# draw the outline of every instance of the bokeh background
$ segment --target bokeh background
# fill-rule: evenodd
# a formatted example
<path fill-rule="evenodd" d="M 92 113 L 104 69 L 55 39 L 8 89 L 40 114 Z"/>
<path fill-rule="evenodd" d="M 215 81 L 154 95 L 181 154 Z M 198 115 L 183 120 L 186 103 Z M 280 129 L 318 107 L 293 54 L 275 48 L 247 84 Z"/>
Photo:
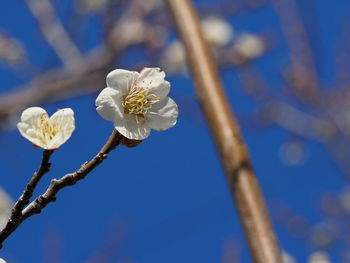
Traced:
<path fill-rule="evenodd" d="M 42 194 L 51 180 L 73 171 L 95 154 L 107 139 L 113 128 L 113 124 L 103 120 L 95 111 L 94 101 L 99 91 L 105 88 L 105 74 L 116 68 L 139 70 L 145 66 L 161 66 L 172 85 L 171 95 L 179 106 L 180 115 L 176 126 L 165 132 L 155 132 L 139 146 L 131 149 L 120 147 L 99 167 L 80 183 L 59 193 L 57 202 L 49 205 L 42 213 L 27 220 L 5 243 L 0 255 L 9 262 L 57 262 L 176 263 L 180 262 L 223 263 L 251 262 L 236 212 L 229 193 L 213 141 L 197 103 L 190 72 L 186 65 L 186 57 L 166 6 L 162 0 L 24 0 L 13 0 L 2 3 L 0 19 L 0 187 L 0 223 L 4 224 L 11 204 L 22 192 L 28 180 L 39 165 L 42 150 L 35 148 L 19 134 L 16 127 L 21 111 L 30 106 L 42 106 L 51 114 L 61 108 L 70 107 L 75 111 L 76 129 L 71 139 L 53 155 L 51 171 L 40 184 L 35 194 Z M 284 256 L 284 263 L 350 263 L 350 150 L 349 27 L 350 1 L 312 0 L 196 0 L 195 4 L 202 19 L 202 28 L 216 58 L 225 89 L 245 137 L 257 175 L 264 193 Z"/>

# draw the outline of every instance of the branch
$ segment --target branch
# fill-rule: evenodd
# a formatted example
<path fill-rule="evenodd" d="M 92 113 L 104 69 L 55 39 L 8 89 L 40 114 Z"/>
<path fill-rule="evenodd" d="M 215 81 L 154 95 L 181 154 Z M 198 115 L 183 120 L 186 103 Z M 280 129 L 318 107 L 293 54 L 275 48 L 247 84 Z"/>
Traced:
<path fill-rule="evenodd" d="M 174 18 L 183 41 L 185 45 L 192 71 L 194 76 L 198 97 L 219 151 L 223 165 L 225 169 L 230 189 L 235 200 L 250 248 L 255 263 L 282 263 L 281 255 L 270 220 L 266 206 L 255 175 L 253 171 L 246 147 L 240 134 L 239 127 L 234 118 L 220 81 L 213 57 L 203 37 L 196 12 L 190 1 L 191 0 L 168 0 L 167 2 Z"/>
<path fill-rule="evenodd" d="M 56 201 L 56 196 L 59 191 L 64 188 L 75 184 L 79 181 L 83 179 L 93 170 L 100 164 L 108 157 L 108 153 L 114 149 L 120 144 L 123 137 L 114 129 L 111 135 L 106 143 L 95 157 L 88 162 L 84 163 L 78 170 L 73 173 L 65 175 L 60 179 L 53 179 L 50 184 L 45 193 L 41 195 L 29 204 L 21 213 L 16 213 L 17 217 L 6 225 L 5 229 L 0 232 L 0 245 L 18 228 L 20 224 L 33 215 L 38 214 L 50 203 Z"/>
<path fill-rule="evenodd" d="M 56 69 L 36 78 L 28 84 L 17 88 L 13 91 L 3 94 L 0 98 L 0 126 L 5 125 L 7 120 L 11 119 L 11 116 L 29 106 L 39 104 L 45 101 L 62 98 L 75 94 L 93 92 L 97 91 L 101 89 L 100 84 L 104 82 L 105 75 L 115 62 L 116 53 L 108 48 L 106 47 L 101 47 L 100 49 L 92 51 L 87 58 L 84 58 L 77 66 L 72 69 Z"/>
<path fill-rule="evenodd" d="M 10 218 L 1 233 L 6 237 L 16 229 L 19 223 L 19 219 L 21 218 L 23 209 L 28 203 L 33 194 L 35 188 L 42 177 L 50 170 L 51 164 L 49 161 L 51 156 L 53 152 L 52 150 L 44 150 L 41 164 L 39 170 L 35 172 L 33 176 L 27 185 L 23 193 L 17 201 L 12 209 Z"/>
<path fill-rule="evenodd" d="M 38 20 L 41 30 L 47 41 L 56 53 L 62 62 L 68 66 L 82 58 L 80 52 L 74 43 L 70 38 L 67 32 L 64 28 L 62 24 L 57 18 L 55 14 L 53 6 L 49 0 L 25 0 L 34 17 Z"/>
<path fill-rule="evenodd" d="M 14 206 L 12 210 L 12 213 L 9 222 L 10 223 L 14 221 L 15 222 L 17 218 L 21 217 L 22 215 L 22 210 L 29 202 L 30 198 L 31 198 L 36 187 L 41 178 L 47 173 L 48 173 L 51 167 L 51 163 L 49 162 L 50 158 L 54 151 L 50 150 L 45 150 L 43 153 L 42 161 L 39 169 L 38 172 L 35 172 L 29 183 L 27 185 L 25 190 Z"/>

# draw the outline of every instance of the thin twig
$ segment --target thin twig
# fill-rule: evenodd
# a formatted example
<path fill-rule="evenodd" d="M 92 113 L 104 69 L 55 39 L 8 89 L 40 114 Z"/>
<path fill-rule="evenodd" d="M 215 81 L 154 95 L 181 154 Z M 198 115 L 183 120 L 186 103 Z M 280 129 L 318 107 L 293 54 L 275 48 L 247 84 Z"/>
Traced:
<path fill-rule="evenodd" d="M 95 157 L 88 162 L 84 163 L 78 170 L 73 173 L 68 174 L 64 176 L 60 179 L 53 179 L 50 184 L 45 193 L 41 195 L 33 201 L 22 211 L 21 215 L 13 220 L 9 227 L 5 227 L 5 229 L 0 232 L 0 246 L 18 227 L 18 226 L 28 218 L 36 214 L 39 214 L 43 208 L 44 208 L 50 203 L 56 201 L 56 196 L 59 191 L 64 188 L 75 184 L 79 181 L 83 179 L 93 170 L 107 158 L 109 152 L 116 148 L 117 145 L 119 145 L 123 137 L 114 129 L 111 135 L 106 143 Z"/>
<path fill-rule="evenodd" d="M 281 263 L 281 255 L 270 220 L 266 206 L 256 178 L 253 171 L 246 147 L 239 132 L 239 127 L 234 118 L 222 87 L 214 60 L 204 39 L 199 24 L 198 17 L 193 6 L 189 0 L 167 0 L 168 4 L 172 13 L 183 41 L 185 45 L 192 71 L 195 79 L 198 97 L 220 153 L 222 162 L 225 169 L 229 186 L 237 205 L 239 213 L 251 251 L 255 263 Z"/>
<path fill-rule="evenodd" d="M 27 185 L 23 193 L 19 198 L 12 209 L 10 217 L 6 225 L 1 233 L 10 233 L 16 229 L 19 223 L 19 219 L 21 218 L 23 209 L 29 202 L 37 185 L 40 180 L 45 174 L 49 172 L 51 165 L 49 161 L 51 156 L 53 152 L 52 150 L 44 150 L 41 164 L 39 170 L 35 172 L 33 176 Z"/>
<path fill-rule="evenodd" d="M 38 171 L 39 172 L 35 172 L 29 183 L 27 185 L 25 190 L 13 207 L 12 212 L 10 219 L 10 222 L 21 216 L 22 216 L 22 210 L 29 202 L 38 183 L 45 174 L 48 173 L 51 167 L 51 163 L 49 162 L 50 158 L 53 153 L 53 150 L 44 150 L 43 155 L 40 167 Z"/>

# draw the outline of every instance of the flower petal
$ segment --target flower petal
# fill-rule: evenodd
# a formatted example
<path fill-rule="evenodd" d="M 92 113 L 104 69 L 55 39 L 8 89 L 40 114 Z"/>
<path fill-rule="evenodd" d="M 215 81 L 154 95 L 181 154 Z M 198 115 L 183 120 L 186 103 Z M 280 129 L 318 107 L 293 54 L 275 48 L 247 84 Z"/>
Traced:
<path fill-rule="evenodd" d="M 47 147 L 47 145 L 43 142 L 37 138 L 37 132 L 35 128 L 26 123 L 21 122 L 17 124 L 17 127 L 22 136 L 27 139 L 34 144 L 34 145 L 44 149 L 48 148 Z"/>
<path fill-rule="evenodd" d="M 72 134 L 75 129 L 75 123 L 74 114 L 73 110 L 69 108 L 67 108 L 59 110 L 50 117 L 50 121 L 51 123 L 55 123 L 60 127 L 56 127 L 62 132 L 57 133 L 53 138 L 53 139 L 48 142 L 48 148 L 51 149 L 56 149 L 58 148 L 70 138 Z"/>
<path fill-rule="evenodd" d="M 25 110 L 24 110 L 21 116 L 21 122 L 24 122 L 31 125 L 39 119 L 42 115 L 47 115 L 47 113 L 43 108 L 39 107 L 31 107 Z"/>
<path fill-rule="evenodd" d="M 140 123 L 139 124 L 133 116 L 126 116 L 126 118 L 120 122 L 116 122 L 114 123 L 116 130 L 129 139 L 138 140 L 142 140 L 148 137 L 150 133 L 150 129 L 147 125 Z"/>
<path fill-rule="evenodd" d="M 156 95 L 161 99 L 162 99 L 167 96 L 170 90 L 170 84 L 169 82 L 164 80 L 165 76 L 165 73 L 158 68 L 144 68 L 141 72 L 141 73 L 137 81 L 137 82 L 139 86 L 148 88 L 151 93 Z"/>
<path fill-rule="evenodd" d="M 115 122 L 121 120 L 124 116 L 122 103 L 122 99 L 120 95 L 121 93 L 113 88 L 107 87 L 101 91 L 96 100 L 97 111 L 105 120 Z"/>
<path fill-rule="evenodd" d="M 154 106 L 151 110 L 147 115 L 148 120 L 147 125 L 151 128 L 160 131 L 165 130 L 169 128 L 174 126 L 176 124 L 178 115 L 178 108 L 176 104 L 171 98 L 167 97 L 156 104 Z"/>
<path fill-rule="evenodd" d="M 118 90 L 121 94 L 125 95 L 128 91 L 128 90 L 132 83 L 138 79 L 139 75 L 139 73 L 134 71 L 130 71 L 121 69 L 116 69 L 108 74 L 106 80 L 108 88 L 109 87 Z"/>
<path fill-rule="evenodd" d="M 42 117 L 44 115 L 48 118 L 47 112 L 43 109 L 39 107 L 32 107 L 23 111 L 22 115 L 21 116 L 21 122 L 17 123 L 17 127 L 22 136 L 24 137 L 37 146 L 42 148 L 46 148 L 47 146 L 46 144 L 41 141 L 37 138 L 37 130 L 36 128 Z"/>

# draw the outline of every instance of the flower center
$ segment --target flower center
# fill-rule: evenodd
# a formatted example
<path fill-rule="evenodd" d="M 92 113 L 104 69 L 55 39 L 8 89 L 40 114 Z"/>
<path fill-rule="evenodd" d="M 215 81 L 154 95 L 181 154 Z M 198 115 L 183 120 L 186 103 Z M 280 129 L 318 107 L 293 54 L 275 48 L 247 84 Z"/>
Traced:
<path fill-rule="evenodd" d="M 150 94 L 148 90 L 142 87 L 132 86 L 127 96 L 125 96 L 123 103 L 124 111 L 125 113 L 130 114 L 138 115 L 142 115 L 146 113 L 151 109 L 154 104 L 160 101 L 160 98 L 154 94 Z"/>
<path fill-rule="evenodd" d="M 48 140 L 52 140 L 55 135 L 59 132 L 59 126 L 57 122 L 50 122 L 50 120 L 46 114 L 43 114 L 40 118 L 38 122 L 38 137 L 41 141 L 45 143 Z"/>

